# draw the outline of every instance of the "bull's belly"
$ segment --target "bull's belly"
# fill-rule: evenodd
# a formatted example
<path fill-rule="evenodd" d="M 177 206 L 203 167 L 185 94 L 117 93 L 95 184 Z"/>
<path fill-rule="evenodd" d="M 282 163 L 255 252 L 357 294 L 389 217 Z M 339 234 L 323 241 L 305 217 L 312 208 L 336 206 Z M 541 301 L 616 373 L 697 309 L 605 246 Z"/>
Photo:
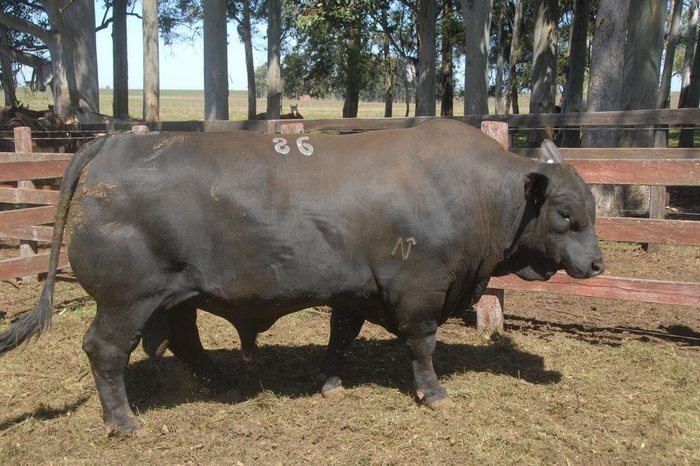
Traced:
<path fill-rule="evenodd" d="M 162 295 L 164 304 L 160 307 L 170 307 L 184 300 L 196 297 L 202 308 L 210 308 L 217 313 L 234 312 L 244 309 L 256 309 L 263 315 L 281 315 L 311 306 L 330 305 L 351 297 L 350 301 L 369 299 L 377 288 L 370 265 L 357 261 L 348 261 L 341 252 L 320 244 L 287 245 L 283 248 L 270 246 L 271 242 L 219 242 L 208 247 L 185 243 L 176 247 L 163 245 L 160 249 L 145 238 L 141 228 L 109 222 L 98 221 L 93 218 L 88 224 L 73 229 L 68 246 L 68 254 L 74 273 L 83 287 L 99 303 L 116 303 L 127 305 L 141 297 Z"/>

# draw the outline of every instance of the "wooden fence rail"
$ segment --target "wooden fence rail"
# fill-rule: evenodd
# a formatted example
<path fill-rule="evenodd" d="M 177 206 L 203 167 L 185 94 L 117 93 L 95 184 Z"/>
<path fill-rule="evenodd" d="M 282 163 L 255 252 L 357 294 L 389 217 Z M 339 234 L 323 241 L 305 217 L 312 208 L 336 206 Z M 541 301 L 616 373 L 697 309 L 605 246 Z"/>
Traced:
<path fill-rule="evenodd" d="M 700 149 L 686 148 L 578 149 L 562 148 L 562 152 L 568 163 L 575 166 L 586 182 L 592 184 L 615 184 L 669 186 L 700 186 Z M 502 312 L 502 289 L 539 291 L 700 307 L 700 283 L 675 282 L 603 276 L 579 281 L 558 272 L 549 282 L 527 282 L 514 276 L 494 277 L 489 284 L 488 296 L 496 296 L 497 312 Z M 28 207 L 0 212 L 0 238 L 45 242 L 50 241 L 54 210 L 59 192 L 0 185 L 0 203 L 33 205 Z M 700 109 L 686 109 L 675 111 L 602 112 L 598 114 L 532 115 L 501 117 L 461 117 L 463 121 L 474 124 L 483 120 L 507 121 L 511 124 L 532 127 L 554 124 L 581 125 L 622 125 L 693 124 L 700 119 Z M 700 222 L 678 220 L 601 217 L 597 222 L 597 230 L 601 240 L 700 246 Z M 61 177 L 70 156 L 66 154 L 26 153 L 18 154 L 0 153 L 0 183 Z M 421 123 L 426 118 L 351 120 L 304 120 L 305 130 L 368 130 L 392 127 L 410 127 Z M 157 129 L 201 131 L 224 131 L 234 129 L 265 131 L 279 129 L 284 122 L 249 121 L 245 122 L 179 122 L 158 124 Z M 14 258 L 0 261 L 0 280 L 46 271 L 48 253 L 40 253 L 27 258 Z M 518 153 L 531 157 L 537 155 L 537 149 L 514 149 Z M 60 267 L 69 266 L 64 252 L 61 256 Z M 134 125 L 113 125 L 117 129 L 128 129 Z"/>

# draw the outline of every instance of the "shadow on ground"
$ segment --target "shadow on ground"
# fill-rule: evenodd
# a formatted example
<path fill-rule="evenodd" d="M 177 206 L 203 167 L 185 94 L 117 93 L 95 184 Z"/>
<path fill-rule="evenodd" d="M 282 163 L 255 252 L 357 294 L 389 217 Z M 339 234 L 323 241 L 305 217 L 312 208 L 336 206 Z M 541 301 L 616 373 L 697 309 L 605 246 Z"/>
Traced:
<path fill-rule="evenodd" d="M 655 339 L 674 343 L 681 346 L 700 347 L 700 333 L 685 325 L 677 325 L 661 326 L 657 329 L 647 329 L 629 326 L 600 326 L 540 320 L 529 317 L 521 317 L 513 315 L 506 315 L 507 322 L 505 327 L 508 331 L 548 333 L 564 333 L 591 344 L 603 344 L 611 346 L 620 346 L 626 340 L 633 336 L 643 341 Z"/>
<path fill-rule="evenodd" d="M 22 414 L 0 421 L 0 432 L 3 433 L 30 419 L 35 419 L 41 421 L 46 421 L 64 416 L 69 413 L 73 412 L 86 402 L 91 396 L 86 395 L 72 403 L 66 404 L 60 408 L 48 406 L 41 404 L 35 409 L 33 411 Z"/>
<path fill-rule="evenodd" d="M 210 356 L 229 378 L 235 381 L 244 397 L 251 398 L 266 390 L 281 396 L 293 397 L 308 396 L 318 393 L 321 384 L 317 377 L 325 349 L 323 345 L 305 345 L 297 346 L 265 345 L 259 349 L 252 363 L 243 364 L 238 350 L 219 350 L 210 352 Z M 434 357 L 435 368 L 439 377 L 471 371 L 507 375 L 535 384 L 558 383 L 561 379 L 560 372 L 545 370 L 543 357 L 519 350 L 507 336 L 496 336 L 490 345 L 480 346 L 438 343 Z M 180 361 L 171 355 L 158 360 L 142 360 L 131 365 L 127 371 L 127 390 L 131 401 L 140 412 L 156 407 L 174 406 L 191 401 L 214 399 L 195 379 Z M 413 385 L 410 361 L 404 344 L 399 340 L 375 340 L 359 338 L 348 351 L 344 372 L 343 383 L 346 388 L 368 384 L 398 389 L 409 397 L 413 397 Z"/>

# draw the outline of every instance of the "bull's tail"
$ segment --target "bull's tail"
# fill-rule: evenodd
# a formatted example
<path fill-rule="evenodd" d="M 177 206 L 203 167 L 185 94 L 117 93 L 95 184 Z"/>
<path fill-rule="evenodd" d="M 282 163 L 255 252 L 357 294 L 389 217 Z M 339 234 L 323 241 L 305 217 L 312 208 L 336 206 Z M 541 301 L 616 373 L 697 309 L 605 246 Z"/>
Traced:
<path fill-rule="evenodd" d="M 0 355 L 19 346 L 33 337 L 38 337 L 50 327 L 52 318 L 53 306 L 53 298 L 61 243 L 68 213 L 68 209 L 82 170 L 99 152 L 109 136 L 89 142 L 83 146 L 80 151 L 75 154 L 68 165 L 62 179 L 54 226 L 48 274 L 43 286 L 39 301 L 35 309 L 19 317 L 8 330 L 0 335 Z"/>

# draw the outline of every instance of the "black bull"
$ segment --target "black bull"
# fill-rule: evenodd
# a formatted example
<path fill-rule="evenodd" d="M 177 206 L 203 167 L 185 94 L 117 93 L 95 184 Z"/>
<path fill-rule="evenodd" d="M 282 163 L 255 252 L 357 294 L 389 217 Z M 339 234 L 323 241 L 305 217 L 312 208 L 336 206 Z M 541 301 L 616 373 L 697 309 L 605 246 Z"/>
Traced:
<path fill-rule="evenodd" d="M 243 132 L 205 134 L 185 133 L 109 136 L 90 143 L 75 155 L 64 176 L 58 207 L 49 273 L 37 309 L 20 318 L 0 339 L 0 354 L 45 330 L 50 322 L 58 251 L 65 226 L 70 264 L 80 283 L 97 303 L 96 315 L 84 338 L 108 429 L 127 433 L 141 426 L 128 405 L 123 375 L 131 353 L 141 338 L 149 355 L 160 355 L 168 348 L 188 365 L 203 382 L 220 392 L 231 386 L 206 355 L 197 333 L 195 312 L 198 307 L 228 319 L 239 331 L 245 358 L 249 356 L 256 336 L 285 314 L 310 306 L 329 305 L 332 309 L 330 342 L 322 369 L 325 394 L 341 389 L 340 373 L 344 352 L 367 319 L 404 339 L 410 353 L 418 398 L 436 408 L 449 400 L 432 367 L 436 328 L 454 312 L 469 307 L 480 297 L 491 276 L 514 273 L 528 280 L 545 280 L 562 267 L 571 276 L 582 278 L 598 275 L 605 269 L 594 230 L 595 210 L 591 192 L 572 167 L 558 163 L 539 163 L 509 153 L 477 130 L 459 122 L 438 119 L 411 129 L 379 131 L 349 136 L 301 135 L 266 135 Z M 543 152 L 557 160 L 558 150 L 547 145 Z"/>

